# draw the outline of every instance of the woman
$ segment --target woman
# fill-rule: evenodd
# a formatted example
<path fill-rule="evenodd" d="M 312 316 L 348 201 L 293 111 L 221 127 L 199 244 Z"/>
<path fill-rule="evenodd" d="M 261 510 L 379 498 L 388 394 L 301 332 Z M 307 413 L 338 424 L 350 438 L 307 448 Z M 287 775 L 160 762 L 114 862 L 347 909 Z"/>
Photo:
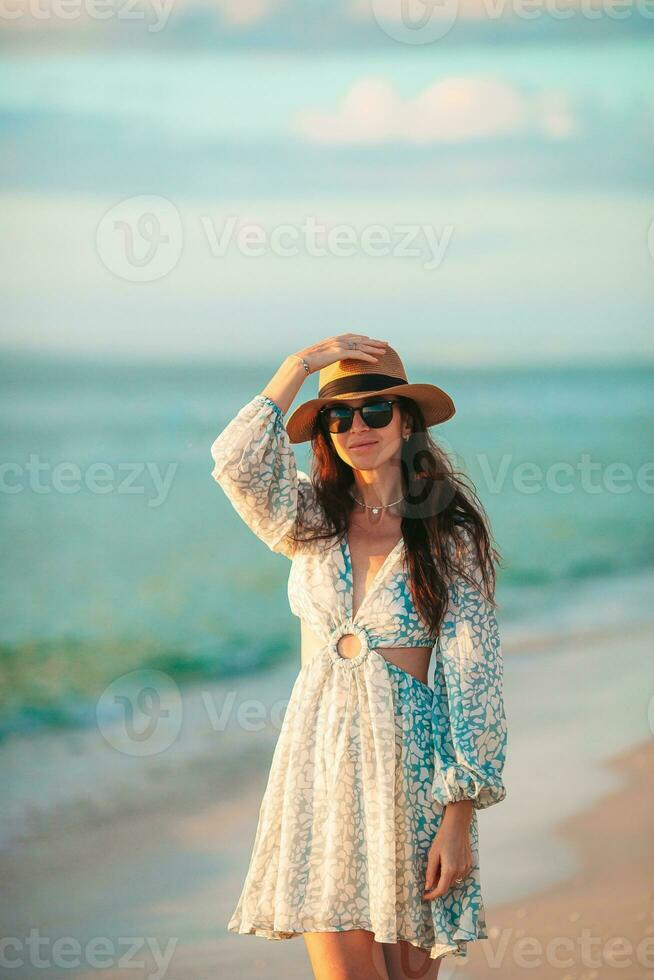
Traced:
<path fill-rule="evenodd" d="M 435 978 L 443 955 L 466 955 L 468 941 L 487 937 L 479 877 L 477 811 L 506 798 L 502 777 L 507 737 L 501 648 L 493 606 L 495 552 L 477 495 L 430 438 L 426 427 L 446 421 L 456 411 L 448 394 L 431 384 L 409 384 L 402 362 L 387 342 L 347 332 L 288 356 L 266 387 L 229 422 L 212 446 L 213 475 L 239 514 L 270 549 L 292 559 L 288 590 L 291 609 L 302 624 L 302 666 L 294 684 L 275 749 L 245 883 L 228 929 L 278 940 L 303 934 L 316 978 Z M 284 426 L 283 419 L 306 377 L 319 370 L 319 396 L 297 407 Z M 312 439 L 313 477 L 297 469 L 291 445 Z M 436 651 L 433 689 L 426 683 L 432 650 Z"/>

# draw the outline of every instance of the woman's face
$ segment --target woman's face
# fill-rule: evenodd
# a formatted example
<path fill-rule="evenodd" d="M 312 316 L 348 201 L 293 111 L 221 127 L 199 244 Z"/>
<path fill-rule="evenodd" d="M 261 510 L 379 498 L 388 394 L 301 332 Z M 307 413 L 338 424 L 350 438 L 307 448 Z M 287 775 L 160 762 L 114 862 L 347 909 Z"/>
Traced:
<path fill-rule="evenodd" d="M 360 470 L 376 469 L 388 461 L 400 455 L 403 435 L 411 431 L 408 422 L 403 420 L 400 404 L 392 395 L 386 400 L 393 403 L 392 417 L 388 425 L 378 428 L 367 425 L 359 412 L 355 412 L 351 428 L 343 433 L 328 433 L 338 456 L 351 467 Z M 380 401 L 380 395 L 374 398 L 364 396 L 356 398 L 336 400 L 331 404 L 359 407 L 369 402 Z"/>

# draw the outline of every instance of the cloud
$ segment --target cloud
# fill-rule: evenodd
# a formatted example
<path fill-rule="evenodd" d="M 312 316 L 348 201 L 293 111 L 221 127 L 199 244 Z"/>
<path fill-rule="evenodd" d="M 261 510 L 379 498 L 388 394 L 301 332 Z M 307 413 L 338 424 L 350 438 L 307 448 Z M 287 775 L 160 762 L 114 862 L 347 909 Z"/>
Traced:
<path fill-rule="evenodd" d="M 574 129 L 574 122 L 563 94 L 528 96 L 504 81 L 491 77 L 450 76 L 433 84 L 413 98 L 403 98 L 388 81 L 381 77 L 369 77 L 354 84 L 336 111 L 307 110 L 297 116 L 294 124 L 296 132 L 308 141 L 333 144 L 359 144 L 392 141 L 426 144 L 436 142 L 456 143 L 474 139 L 497 138 L 536 128 L 553 137 L 568 136 Z"/>

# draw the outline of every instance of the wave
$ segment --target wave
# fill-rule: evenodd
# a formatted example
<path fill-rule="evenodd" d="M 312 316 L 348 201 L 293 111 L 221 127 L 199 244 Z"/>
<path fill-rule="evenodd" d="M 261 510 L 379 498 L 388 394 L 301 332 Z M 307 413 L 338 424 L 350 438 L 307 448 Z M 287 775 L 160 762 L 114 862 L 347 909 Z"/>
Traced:
<path fill-rule="evenodd" d="M 95 724 L 98 701 L 109 684 L 132 670 L 154 670 L 163 672 L 182 687 L 201 680 L 219 681 L 266 670 L 300 654 L 290 629 L 287 633 L 278 633 L 257 639 L 238 633 L 183 648 L 179 646 L 167 648 L 143 640 L 129 639 L 101 642 L 69 638 L 36 642 L 22 642 L 0 645 L 0 688 L 2 707 L 0 711 L 0 742 L 15 733 L 73 729 Z"/>

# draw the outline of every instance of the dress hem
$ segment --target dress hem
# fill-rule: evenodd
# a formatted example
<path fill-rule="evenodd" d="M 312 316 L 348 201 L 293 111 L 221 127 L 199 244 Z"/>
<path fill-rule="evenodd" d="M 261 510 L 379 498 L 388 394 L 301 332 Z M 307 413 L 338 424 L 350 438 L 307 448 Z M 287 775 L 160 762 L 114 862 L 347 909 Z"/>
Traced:
<path fill-rule="evenodd" d="M 437 959 L 449 954 L 459 957 L 466 957 L 468 942 L 489 938 L 485 928 L 480 924 L 477 934 L 466 933 L 463 937 L 446 942 L 429 945 L 412 936 L 396 934 L 392 936 L 377 932 L 369 921 L 365 920 L 350 923 L 345 926 L 324 925 L 313 921 L 308 928 L 297 924 L 287 929 L 281 929 L 260 923 L 231 920 L 227 927 L 229 931 L 244 935 L 253 935 L 272 940 L 284 940 L 300 936 L 307 932 L 340 932 L 359 929 L 373 932 L 375 941 L 382 943 L 394 943 L 405 941 L 429 954 L 431 959 Z"/>

